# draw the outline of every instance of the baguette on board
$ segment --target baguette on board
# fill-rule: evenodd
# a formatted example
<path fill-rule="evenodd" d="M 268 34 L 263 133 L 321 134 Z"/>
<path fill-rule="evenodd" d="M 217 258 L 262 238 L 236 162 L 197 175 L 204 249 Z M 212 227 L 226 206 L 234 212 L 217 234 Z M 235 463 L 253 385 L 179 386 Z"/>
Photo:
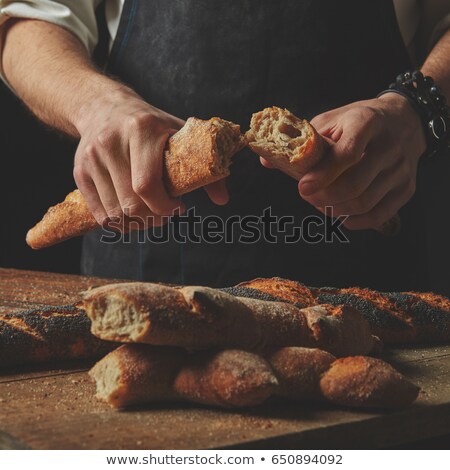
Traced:
<path fill-rule="evenodd" d="M 174 197 L 182 195 L 223 178 L 229 175 L 232 156 L 246 145 L 245 137 L 241 135 L 239 125 L 215 117 L 208 120 L 201 120 L 191 116 L 186 122 L 182 129 L 168 139 L 167 147 L 164 153 L 163 177 L 169 194 Z M 82 235 L 98 227 L 97 222 L 90 212 L 84 198 L 79 190 L 75 190 L 67 196 L 64 201 L 50 208 L 39 223 L 27 232 L 26 243 L 34 249 L 45 248 L 74 237 Z"/>
<path fill-rule="evenodd" d="M 179 349 L 135 344 L 128 344 L 120 347 L 99 361 L 90 371 L 90 375 L 97 385 L 97 397 L 116 408 L 152 402 L 186 401 L 227 408 L 239 408 L 259 405 L 272 396 L 279 396 L 300 402 L 323 401 L 340 405 L 361 408 L 394 408 L 410 405 L 417 397 L 419 388 L 410 382 L 383 360 L 358 356 L 336 360 L 331 354 L 320 350 L 297 347 L 282 348 L 265 357 L 242 350 L 204 351 L 191 354 L 187 352 L 181 353 Z"/>
<path fill-rule="evenodd" d="M 222 348 L 237 348 L 252 351 L 264 351 L 272 347 L 295 346 L 318 347 L 340 357 L 370 353 L 377 345 L 377 339 L 371 335 L 368 323 L 358 311 L 349 307 L 322 305 L 303 309 L 285 302 L 274 302 L 234 296 L 217 289 L 191 286 L 179 288 L 149 283 L 134 282 L 132 283 L 112 284 L 92 289 L 85 294 L 83 306 L 92 322 L 92 333 L 102 339 L 111 341 L 144 343 L 165 346 L 175 346 L 193 349 Z"/>

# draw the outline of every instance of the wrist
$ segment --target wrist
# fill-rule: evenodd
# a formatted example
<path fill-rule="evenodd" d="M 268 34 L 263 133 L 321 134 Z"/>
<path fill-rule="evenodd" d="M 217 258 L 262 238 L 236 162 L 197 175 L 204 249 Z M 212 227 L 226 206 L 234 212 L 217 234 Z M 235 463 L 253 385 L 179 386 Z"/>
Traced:
<path fill-rule="evenodd" d="M 424 136 L 425 136 L 426 146 L 425 152 L 427 156 L 434 156 L 449 146 L 450 140 L 450 110 L 446 103 L 446 100 L 440 89 L 434 82 L 433 78 L 429 76 L 424 77 L 421 72 L 417 70 L 413 72 L 408 72 L 398 75 L 395 82 L 390 85 L 388 90 L 381 92 L 378 96 L 379 99 L 385 94 L 397 94 L 404 97 L 411 105 L 416 112 L 420 119 Z"/>
<path fill-rule="evenodd" d="M 131 89 L 120 83 L 111 79 L 103 75 L 99 74 L 94 78 L 92 77 L 84 83 L 89 83 L 89 90 L 83 95 L 83 99 L 78 101 L 76 110 L 73 114 L 73 124 L 80 135 L 97 123 L 99 119 L 108 115 L 110 111 L 120 103 L 130 99 L 134 99 L 138 96 Z"/>

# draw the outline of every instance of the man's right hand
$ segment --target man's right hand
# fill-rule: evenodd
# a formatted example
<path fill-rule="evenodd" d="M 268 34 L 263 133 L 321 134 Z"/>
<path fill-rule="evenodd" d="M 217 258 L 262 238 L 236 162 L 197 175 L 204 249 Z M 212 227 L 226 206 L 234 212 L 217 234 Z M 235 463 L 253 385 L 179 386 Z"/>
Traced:
<path fill-rule="evenodd" d="M 170 215 L 185 208 L 180 201 L 169 196 L 163 182 L 163 151 L 168 137 L 184 125 L 183 121 L 150 105 L 130 89 L 98 71 L 94 66 L 85 48 L 76 37 L 61 27 L 42 21 L 17 19 L 9 21 L 3 31 L 4 35 L 2 60 L 3 70 L 10 85 L 37 117 L 47 124 L 80 140 L 75 159 L 74 174 L 76 182 L 97 222 L 103 225 L 109 220 L 119 218 L 113 227 L 120 228 L 124 214 L 147 221 L 139 226 L 159 225 L 167 219 L 161 220 L 161 215 Z M 218 204 L 226 203 L 227 197 L 224 181 L 219 181 L 205 188 L 212 201 Z"/>
<path fill-rule="evenodd" d="M 145 226 L 159 224 L 161 220 L 160 216 L 169 216 L 183 211 L 184 207 L 181 201 L 169 196 L 163 183 L 163 153 L 168 137 L 184 125 L 184 121 L 149 105 L 131 90 L 125 87 L 119 87 L 114 93 L 99 97 L 81 108 L 75 125 L 81 137 L 75 158 L 74 177 L 77 185 L 83 194 L 92 213 L 99 224 L 106 225 L 110 220 L 119 221 L 125 215 L 145 221 Z"/>

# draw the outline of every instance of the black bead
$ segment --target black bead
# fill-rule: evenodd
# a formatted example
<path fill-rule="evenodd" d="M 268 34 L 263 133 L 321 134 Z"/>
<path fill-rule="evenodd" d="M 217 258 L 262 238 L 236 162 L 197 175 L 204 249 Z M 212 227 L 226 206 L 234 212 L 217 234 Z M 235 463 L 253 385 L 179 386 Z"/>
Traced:
<path fill-rule="evenodd" d="M 419 71 L 414 71 L 412 75 L 412 78 L 415 80 L 422 80 L 423 78 L 423 74 Z"/>
<path fill-rule="evenodd" d="M 430 89 L 430 91 L 431 95 L 436 96 L 438 96 L 440 93 L 440 89 L 437 85 L 433 85 Z"/>

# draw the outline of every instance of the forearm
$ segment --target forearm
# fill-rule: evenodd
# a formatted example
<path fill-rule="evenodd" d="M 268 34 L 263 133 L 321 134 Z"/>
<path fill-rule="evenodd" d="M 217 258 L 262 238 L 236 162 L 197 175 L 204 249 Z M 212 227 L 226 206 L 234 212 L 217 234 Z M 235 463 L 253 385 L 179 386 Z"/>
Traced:
<path fill-rule="evenodd" d="M 448 30 L 441 38 L 428 56 L 424 64 L 421 69 L 424 75 L 430 75 L 442 90 L 448 101 L 450 102 L 450 30 Z"/>
<path fill-rule="evenodd" d="M 47 124 L 75 137 L 80 137 L 80 124 L 84 110 L 97 99 L 112 99 L 116 94 L 132 92 L 119 83 L 112 80 L 96 70 L 86 50 L 76 37 L 62 28 L 49 23 L 33 20 L 21 20 L 11 23 L 6 32 L 2 60 L 3 68 L 6 78 L 17 94 L 37 117 Z"/>

